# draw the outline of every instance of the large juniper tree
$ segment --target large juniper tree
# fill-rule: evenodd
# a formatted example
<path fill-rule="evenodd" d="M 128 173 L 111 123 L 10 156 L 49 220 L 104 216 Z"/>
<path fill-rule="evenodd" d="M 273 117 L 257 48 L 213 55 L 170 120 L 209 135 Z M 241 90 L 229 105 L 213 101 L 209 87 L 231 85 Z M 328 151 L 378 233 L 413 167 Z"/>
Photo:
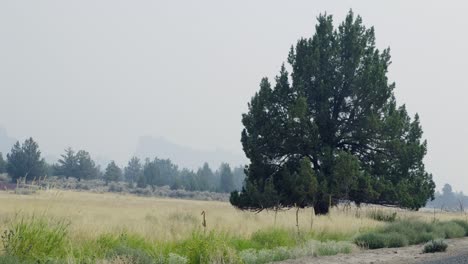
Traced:
<path fill-rule="evenodd" d="M 387 73 L 390 62 L 389 49 L 380 50 L 375 47 L 374 28 L 365 28 L 360 17 L 355 17 L 351 11 L 337 30 L 333 27 L 332 16 L 319 15 L 315 33 L 311 39 L 300 39 L 289 53 L 288 61 L 292 70 L 290 75 L 283 65 L 273 85 L 265 77 L 260 84 L 260 89 L 251 100 L 248 112 L 241 117 L 244 128 L 241 139 L 246 156 L 250 159 L 250 164 L 246 169 L 247 178 L 243 191 L 231 193 L 231 203 L 241 209 L 260 210 L 273 207 L 312 206 L 318 214 L 327 213 L 330 207 L 342 200 L 350 200 L 355 202 L 391 205 L 414 209 L 424 206 L 427 200 L 433 196 L 435 186 L 431 175 L 425 171 L 423 160 L 426 153 L 426 141 L 421 141 L 422 133 L 418 115 L 410 119 L 404 105 L 398 107 L 393 92 L 395 85 L 388 80 Z"/>

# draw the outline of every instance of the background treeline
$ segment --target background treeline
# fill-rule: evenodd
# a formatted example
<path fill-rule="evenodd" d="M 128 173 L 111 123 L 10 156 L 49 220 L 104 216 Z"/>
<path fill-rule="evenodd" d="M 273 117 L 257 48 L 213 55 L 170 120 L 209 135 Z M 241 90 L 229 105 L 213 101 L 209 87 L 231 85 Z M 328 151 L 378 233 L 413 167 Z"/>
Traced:
<path fill-rule="evenodd" d="M 234 190 L 241 190 L 245 177 L 243 166 L 231 168 L 229 164 L 223 163 L 218 169 L 214 170 L 206 163 L 195 171 L 184 168 L 180 168 L 169 159 L 149 158 L 142 160 L 136 157 L 131 158 L 125 167 L 121 168 L 112 160 L 103 171 L 94 161 L 90 154 L 84 150 L 75 151 L 71 148 L 67 148 L 56 163 L 48 164 L 41 156 L 38 144 L 31 137 L 22 144 L 17 142 L 6 156 L 6 160 L 0 152 L 0 173 L 8 173 L 13 183 L 19 180 L 30 181 L 43 176 L 55 176 L 67 178 L 75 178 L 79 180 L 103 179 L 106 183 L 124 181 L 131 186 L 142 188 L 149 186 L 156 187 L 168 186 L 172 189 L 182 189 L 192 191 L 230 192 Z"/>
<path fill-rule="evenodd" d="M 430 199 L 427 203 L 425 207 L 432 208 L 436 208 L 441 210 L 450 211 L 465 211 L 467 205 L 468 207 L 468 196 L 466 196 L 461 192 L 454 192 L 450 184 L 445 184 L 443 188 L 442 187 L 442 192 L 435 192 L 435 199 L 431 201 Z"/>

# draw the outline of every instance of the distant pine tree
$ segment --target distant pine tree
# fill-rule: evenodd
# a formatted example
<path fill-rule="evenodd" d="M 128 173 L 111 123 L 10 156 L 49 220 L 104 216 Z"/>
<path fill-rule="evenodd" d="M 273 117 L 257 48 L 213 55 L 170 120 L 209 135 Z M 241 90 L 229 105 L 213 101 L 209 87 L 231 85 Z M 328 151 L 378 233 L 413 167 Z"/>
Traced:
<path fill-rule="evenodd" d="M 22 145 L 18 142 L 13 146 L 11 151 L 7 156 L 7 172 L 11 177 L 13 181 L 15 181 L 20 178 L 24 178 L 28 181 L 36 178 L 45 175 L 45 162 L 41 155 L 38 144 L 31 138 L 28 138 Z"/>
<path fill-rule="evenodd" d="M 115 162 L 113 161 L 111 161 L 108 165 L 105 172 L 104 177 L 104 179 L 107 185 L 110 182 L 115 182 L 119 181 L 123 178 L 123 174 L 121 168 L 117 166 Z"/>
<path fill-rule="evenodd" d="M 2 153 L 0 151 L 0 173 L 5 173 L 6 171 L 7 164 L 3 157 Z"/>

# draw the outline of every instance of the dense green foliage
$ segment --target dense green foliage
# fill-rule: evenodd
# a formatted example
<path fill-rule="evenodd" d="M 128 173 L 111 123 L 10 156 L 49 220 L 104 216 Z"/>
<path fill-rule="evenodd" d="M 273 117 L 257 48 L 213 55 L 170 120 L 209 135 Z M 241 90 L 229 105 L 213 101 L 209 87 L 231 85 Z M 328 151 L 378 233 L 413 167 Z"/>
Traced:
<path fill-rule="evenodd" d="M 104 176 L 104 180 L 106 183 L 106 184 L 110 182 L 115 182 L 119 181 L 123 179 L 123 173 L 121 168 L 117 166 L 115 162 L 113 161 L 111 161 L 108 165 L 105 172 Z"/>
<path fill-rule="evenodd" d="M 3 157 L 3 155 L 0 151 L 0 173 L 4 173 L 6 172 L 6 168 L 7 164 Z"/>
<path fill-rule="evenodd" d="M 38 177 L 44 176 L 45 172 L 45 162 L 41 155 L 38 144 L 31 138 L 28 138 L 22 145 L 18 142 L 12 147 L 11 151 L 7 156 L 7 172 L 11 177 L 13 181 L 23 178 L 26 180 L 32 180 Z"/>
<path fill-rule="evenodd" d="M 137 181 L 142 174 L 142 166 L 139 158 L 135 157 L 132 157 L 128 163 L 128 164 L 124 169 L 124 175 L 125 181 L 126 181 L 133 184 L 133 183 Z"/>
<path fill-rule="evenodd" d="M 221 164 L 220 168 L 213 172 L 206 162 L 197 172 L 185 168 L 180 169 L 168 159 L 160 159 L 156 158 L 152 160 L 146 159 L 142 169 L 137 169 L 138 165 L 132 165 L 133 176 L 139 175 L 136 181 L 138 187 L 155 186 L 169 186 L 173 189 L 183 189 L 191 191 L 204 191 L 229 192 L 240 187 L 245 177 L 243 170 L 238 168 L 232 170 L 228 164 Z M 130 171 L 131 162 L 137 164 L 133 157 L 126 169 L 126 173 Z M 236 183 L 241 184 L 236 186 Z"/>
<path fill-rule="evenodd" d="M 398 107 L 393 92 L 395 85 L 388 81 L 387 73 L 390 62 L 389 49 L 381 51 L 376 48 L 373 28 L 368 29 L 362 23 L 361 17 L 355 17 L 351 11 L 343 22 L 336 30 L 333 26 L 332 16 L 319 15 L 315 33 L 311 39 L 300 39 L 289 53 L 288 61 L 293 71 L 290 75 L 283 64 L 274 85 L 266 78 L 261 81 L 259 90 L 250 101 L 248 112 L 241 117 L 244 128 L 241 139 L 246 156 L 251 160 L 247 170 L 247 182 L 241 192 L 232 192 L 231 203 L 240 209 L 259 210 L 267 208 L 313 206 L 318 214 L 327 213 L 330 205 L 335 205 L 341 200 L 350 200 L 354 202 L 393 205 L 413 209 L 423 207 L 429 198 L 433 197 L 435 185 L 430 174 L 425 171 L 423 160 L 426 153 L 426 142 L 421 140 L 422 134 L 418 114 L 411 120 L 404 105 Z"/>
<path fill-rule="evenodd" d="M 411 221 L 405 220 L 403 221 L 396 221 L 376 230 L 358 235 L 353 241 L 359 246 L 372 249 L 388 247 L 401 247 L 411 245 L 424 243 L 435 239 L 456 238 L 467 236 L 467 230 L 468 223 L 460 220 L 456 220 L 445 222 L 438 222 L 428 223 L 417 221 Z"/>
<path fill-rule="evenodd" d="M 144 188 L 148 186 L 155 187 L 169 186 L 173 189 L 183 189 L 190 191 L 230 192 L 236 189 L 242 188 L 245 177 L 243 165 L 231 169 L 228 163 L 223 163 L 218 170 L 214 171 L 206 163 L 195 172 L 188 169 L 181 169 L 170 160 L 154 158 L 153 160 L 147 158 L 143 164 L 138 157 L 132 157 L 125 168 L 121 168 L 113 161 L 108 164 L 104 173 L 100 169 L 87 151 L 83 150 L 76 152 L 71 148 L 66 149 L 56 164 L 47 164 L 41 156 L 38 145 L 31 137 L 21 145 L 18 141 L 7 156 L 7 161 L 4 161 L 0 152 L 0 174 L 5 170 L 15 182 L 18 178 L 25 178 L 27 182 L 44 175 L 71 178 L 82 180 L 91 180 L 96 179 L 103 180 L 107 183 L 111 182 L 124 181 L 128 182 L 130 187 L 136 187 Z"/>
<path fill-rule="evenodd" d="M 79 179 L 94 179 L 100 176 L 100 172 L 99 168 L 95 163 L 87 151 L 81 150 L 75 153 L 72 148 L 68 148 L 58 161 L 58 165 L 56 167 L 56 175 L 62 175 L 66 177 L 73 177 Z"/>
<path fill-rule="evenodd" d="M 223 192 L 229 192 L 233 191 L 235 187 L 234 184 L 234 176 L 229 165 L 225 163 L 221 165 L 220 170 L 220 187 Z"/>

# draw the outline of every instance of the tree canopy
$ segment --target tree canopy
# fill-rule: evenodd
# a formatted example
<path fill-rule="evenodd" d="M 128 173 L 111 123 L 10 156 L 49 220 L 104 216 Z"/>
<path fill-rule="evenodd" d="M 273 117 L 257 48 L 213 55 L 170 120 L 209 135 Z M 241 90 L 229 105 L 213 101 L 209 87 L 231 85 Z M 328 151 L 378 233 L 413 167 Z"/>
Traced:
<path fill-rule="evenodd" d="M 20 144 L 19 141 L 15 143 L 10 152 L 7 156 L 7 173 L 11 176 L 13 181 L 23 178 L 26 180 L 32 180 L 37 177 L 44 176 L 45 172 L 45 162 L 41 155 L 38 144 L 31 138 L 25 140 L 23 144 Z"/>
<path fill-rule="evenodd" d="M 7 172 L 6 171 L 6 168 L 7 164 L 3 157 L 3 155 L 0 151 L 0 174 L 3 173 Z"/>
<path fill-rule="evenodd" d="M 94 179 L 99 177 L 100 173 L 99 167 L 95 163 L 92 159 L 90 155 L 87 151 L 81 150 L 75 153 L 75 151 L 71 148 L 67 148 L 64 153 L 58 161 L 58 164 L 56 168 L 56 173 L 60 175 L 67 177 L 65 178 L 72 177 L 79 179 L 77 180 L 86 179 Z"/>
<path fill-rule="evenodd" d="M 124 177 L 127 182 L 132 183 L 136 182 L 142 174 L 142 166 L 140 162 L 140 159 L 136 157 L 132 157 L 128 163 L 124 170 Z"/>
<path fill-rule="evenodd" d="M 398 106 L 393 93 L 396 85 L 388 80 L 387 73 L 390 62 L 390 49 L 376 49 L 374 29 L 365 27 L 360 16 L 355 17 L 351 10 L 345 20 L 335 29 L 331 15 L 320 15 L 312 38 L 299 40 L 290 50 L 288 58 L 291 75 L 283 64 L 273 85 L 266 77 L 260 83 L 260 89 L 253 97 L 248 105 L 248 112 L 242 116 L 243 129 L 241 139 L 244 151 L 251 163 L 246 169 L 247 178 L 243 191 L 231 193 L 231 203 L 241 209 L 260 210 L 274 207 L 313 206 L 318 214 L 327 213 L 330 206 L 337 204 L 341 199 L 362 203 L 384 204 L 414 209 L 424 206 L 428 198 L 433 198 L 435 185 L 430 174 L 426 172 L 423 162 L 426 151 L 426 141 L 421 140 L 423 132 L 417 114 L 411 119 L 404 105 Z"/>
<path fill-rule="evenodd" d="M 118 167 L 114 161 L 111 161 L 108 165 L 105 172 L 104 177 L 106 184 L 110 182 L 115 182 L 119 181 L 123 178 L 123 174 L 122 170 L 119 166 Z"/>

